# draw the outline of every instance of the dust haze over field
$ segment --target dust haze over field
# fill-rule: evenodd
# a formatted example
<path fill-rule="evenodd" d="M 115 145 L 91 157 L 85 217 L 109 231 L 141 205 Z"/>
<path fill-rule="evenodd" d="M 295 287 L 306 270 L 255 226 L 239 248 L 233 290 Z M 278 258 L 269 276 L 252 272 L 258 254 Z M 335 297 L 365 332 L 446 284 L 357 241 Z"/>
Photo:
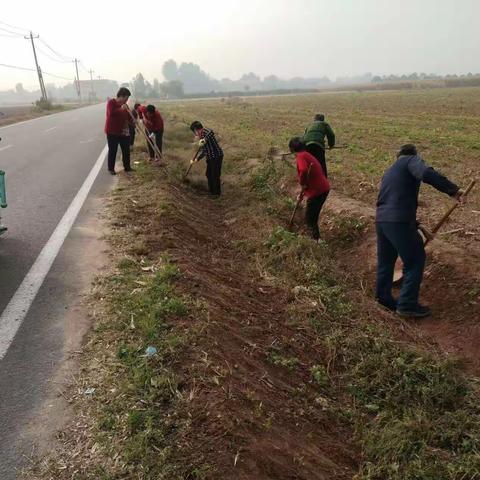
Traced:
<path fill-rule="evenodd" d="M 260 2 L 251 0 L 160 2 L 144 1 L 138 8 L 126 3 L 109 1 L 102 2 L 84 1 L 76 8 L 67 10 L 63 1 L 51 0 L 44 2 L 30 2 L 27 9 L 21 2 L 9 2 L 1 17 L 0 47 L 2 63 L 29 68 L 34 67 L 31 48 L 28 41 L 10 32 L 27 33 L 9 26 L 31 29 L 66 58 L 63 63 L 47 47 L 40 45 L 39 58 L 43 70 L 62 77 L 46 79 L 60 85 L 74 77 L 74 66 L 67 59 L 78 57 L 98 75 L 121 82 L 128 81 L 140 70 L 148 78 L 161 78 L 161 65 L 170 58 L 198 64 L 214 78 L 237 78 L 246 73 L 253 72 L 262 77 L 274 74 L 282 78 L 355 76 L 369 72 L 381 75 L 421 72 L 442 74 L 480 72 L 480 47 L 476 34 L 480 5 L 474 0 L 434 0 L 393 2 L 377 0 L 344 1 L 311 0 Z M 9 89 L 20 81 L 27 90 L 37 86 L 36 72 L 2 68 L 0 76 L 0 90 Z M 88 76 L 86 68 L 81 74 L 85 80 Z"/>

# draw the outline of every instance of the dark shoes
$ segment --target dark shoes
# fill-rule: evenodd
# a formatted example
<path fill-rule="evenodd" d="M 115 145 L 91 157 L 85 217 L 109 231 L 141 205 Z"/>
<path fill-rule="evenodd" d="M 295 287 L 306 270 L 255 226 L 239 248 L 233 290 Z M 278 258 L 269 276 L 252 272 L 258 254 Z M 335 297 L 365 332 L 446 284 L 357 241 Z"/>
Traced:
<path fill-rule="evenodd" d="M 132 168 L 128 168 L 123 170 L 126 172 L 133 172 L 136 170 Z"/>
<path fill-rule="evenodd" d="M 375 300 L 382 306 L 388 310 L 394 312 L 396 312 L 397 308 L 397 302 L 396 300 L 392 298 L 391 300 L 382 300 L 378 298 Z"/>
<path fill-rule="evenodd" d="M 109 170 L 109 173 L 112 175 L 116 175 L 116 174 L 115 170 Z"/>
<path fill-rule="evenodd" d="M 399 316 L 403 317 L 424 318 L 425 318 L 431 315 L 431 311 L 429 307 L 420 305 L 415 306 L 417 307 L 407 308 L 408 309 L 401 308 L 397 308 L 396 312 Z"/>

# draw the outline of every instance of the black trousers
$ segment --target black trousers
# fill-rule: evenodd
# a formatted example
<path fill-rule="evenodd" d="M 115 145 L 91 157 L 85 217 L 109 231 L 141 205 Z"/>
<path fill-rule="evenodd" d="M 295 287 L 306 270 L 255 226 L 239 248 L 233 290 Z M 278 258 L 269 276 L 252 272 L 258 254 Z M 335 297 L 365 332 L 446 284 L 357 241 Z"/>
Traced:
<path fill-rule="evenodd" d="M 163 141 L 163 131 L 156 131 L 152 132 L 149 132 L 149 134 L 153 133 L 155 138 L 155 143 L 161 153 L 162 153 Z M 150 144 L 150 142 L 147 142 L 148 149 L 150 158 L 154 158 L 155 154 L 154 150 Z"/>
<path fill-rule="evenodd" d="M 306 206 L 306 210 L 305 217 L 308 228 L 313 239 L 318 240 L 320 237 L 320 233 L 318 223 L 321 210 L 328 196 L 329 192 L 326 192 L 318 196 L 307 199 Z"/>
<path fill-rule="evenodd" d="M 221 195 L 221 172 L 223 157 L 217 157 L 219 158 L 207 159 L 207 166 L 206 173 L 208 184 L 210 194 L 215 195 Z"/>
<path fill-rule="evenodd" d="M 119 144 L 122 152 L 122 160 L 124 168 L 126 171 L 130 170 L 130 137 L 123 135 L 117 135 L 107 134 L 108 154 L 108 171 L 114 171 L 115 167 L 116 157 Z"/>
<path fill-rule="evenodd" d="M 320 145 L 312 143 L 314 144 L 307 145 L 306 150 L 317 159 L 320 163 L 324 171 L 325 176 L 328 177 L 326 162 L 325 150 L 320 146 Z"/>

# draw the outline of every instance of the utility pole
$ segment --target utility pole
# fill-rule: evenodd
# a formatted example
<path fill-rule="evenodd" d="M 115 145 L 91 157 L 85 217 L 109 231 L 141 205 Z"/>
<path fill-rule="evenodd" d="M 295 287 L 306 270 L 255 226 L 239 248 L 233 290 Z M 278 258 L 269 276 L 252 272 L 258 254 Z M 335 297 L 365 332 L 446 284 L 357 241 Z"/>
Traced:
<path fill-rule="evenodd" d="M 30 30 L 30 35 L 23 38 L 28 39 L 32 40 L 31 41 L 34 57 L 38 76 L 42 98 L 42 100 L 47 101 L 47 94 L 43 79 L 43 77 L 38 61 L 35 48 L 34 39 L 34 38 L 39 38 L 39 36 L 38 35 L 34 37 L 31 31 Z"/>
<path fill-rule="evenodd" d="M 91 69 L 89 70 L 91 81 L 91 101 L 93 102 L 95 100 L 96 94 L 94 90 L 93 77 L 93 73 L 95 72 Z"/>
<path fill-rule="evenodd" d="M 79 78 L 78 63 L 79 61 L 76 57 L 73 62 L 75 63 L 76 73 L 77 92 L 80 103 L 82 101 L 81 94 L 80 82 Z"/>

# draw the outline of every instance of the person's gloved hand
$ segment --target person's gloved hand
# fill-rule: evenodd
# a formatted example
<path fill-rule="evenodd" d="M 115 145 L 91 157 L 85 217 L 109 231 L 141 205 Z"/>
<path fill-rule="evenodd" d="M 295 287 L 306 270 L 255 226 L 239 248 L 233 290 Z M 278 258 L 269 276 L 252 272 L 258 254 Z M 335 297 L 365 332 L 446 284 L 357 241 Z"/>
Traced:
<path fill-rule="evenodd" d="M 198 143 L 199 147 L 201 147 L 205 146 L 205 139 L 200 139 Z"/>

